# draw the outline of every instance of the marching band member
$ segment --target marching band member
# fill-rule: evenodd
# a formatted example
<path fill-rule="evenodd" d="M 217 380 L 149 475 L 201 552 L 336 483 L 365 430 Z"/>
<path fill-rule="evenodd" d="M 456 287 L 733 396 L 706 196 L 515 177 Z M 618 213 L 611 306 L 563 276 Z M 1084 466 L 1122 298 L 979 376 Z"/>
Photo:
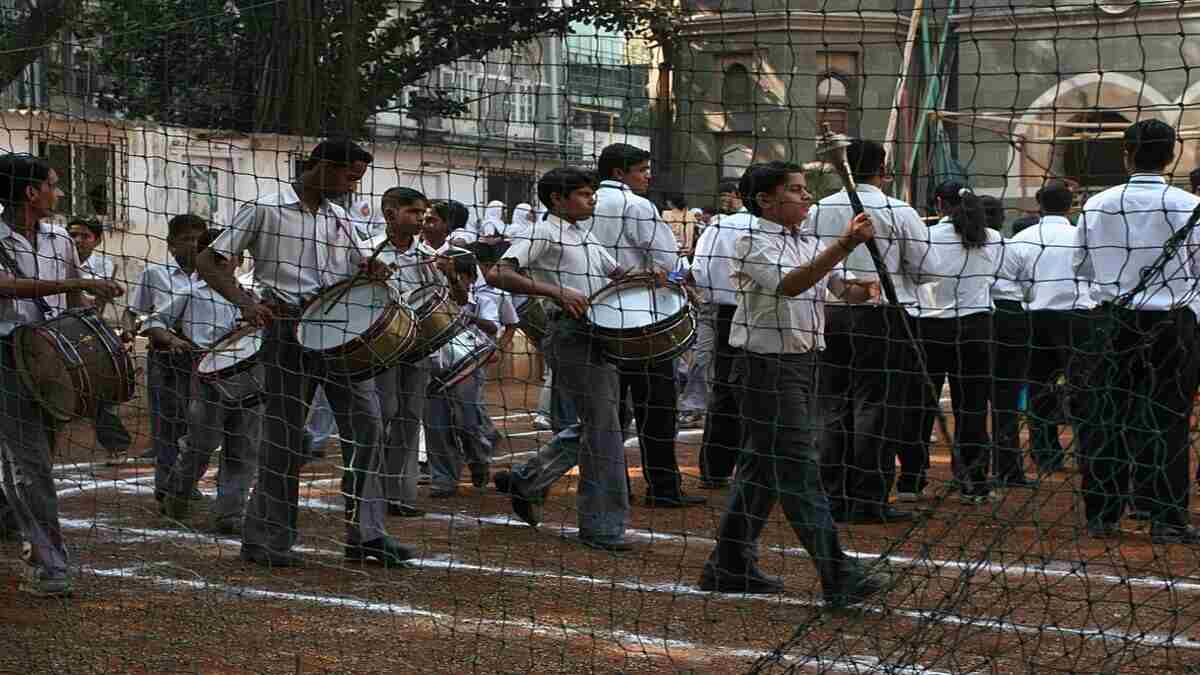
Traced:
<path fill-rule="evenodd" d="M 376 560 L 388 566 L 410 558 L 414 552 L 386 535 L 384 525 L 386 509 L 379 472 L 382 429 L 379 401 L 372 381 L 356 382 L 329 373 L 322 360 L 307 353 L 297 340 L 296 327 L 306 303 L 334 284 L 362 274 L 385 281 L 392 274 L 387 265 L 370 259 L 351 227 L 343 209 L 328 199 L 351 188 L 353 161 L 369 161 L 369 154 L 348 140 L 327 140 L 315 146 L 298 181 L 241 208 L 233 224 L 199 257 L 198 268 L 202 278 L 217 292 L 240 307 L 244 320 L 267 328 L 261 357 L 266 369 L 264 442 L 260 452 L 258 479 L 252 492 L 244 524 L 241 557 L 248 562 L 270 566 L 302 565 L 304 559 L 292 549 L 296 541 L 300 469 L 305 421 L 315 385 L 323 386 L 342 432 L 343 465 L 342 492 L 346 497 L 346 559 L 352 561 Z M 240 288 L 225 260 L 232 260 L 248 249 L 254 258 L 254 277 L 264 297 L 261 301 Z"/>
<path fill-rule="evenodd" d="M 0 333 L 6 343 L 16 326 L 43 321 L 59 310 L 83 306 L 82 291 L 106 302 L 123 293 L 119 285 L 108 279 L 80 279 L 79 264 L 73 241 L 62 227 L 40 222 L 53 214 L 60 194 L 58 174 L 43 161 L 27 155 L 0 155 L 0 272 Z M 19 587 L 23 592 L 42 597 L 68 596 L 72 590 L 68 559 L 58 515 L 57 496 L 52 475 L 51 448 L 55 431 L 18 375 L 10 347 L 0 349 L 0 478 L 6 503 L 0 503 L 0 513 L 8 509 L 26 545 L 21 553 L 27 569 Z"/>
<path fill-rule="evenodd" d="M 678 246 L 670 228 L 661 218 L 656 207 L 642 195 L 648 191 L 650 183 L 650 153 L 627 144 L 617 143 L 603 149 L 598 161 L 601 181 L 597 191 L 595 213 L 589 225 L 591 234 L 604 246 L 622 269 L 631 272 L 668 273 L 676 269 L 678 261 Z M 677 508 L 705 504 L 705 497 L 683 494 L 675 450 L 678 411 L 674 359 L 653 363 L 635 363 L 621 366 L 621 400 L 629 393 L 637 426 L 642 456 L 643 474 L 648 486 L 643 503 L 649 507 Z"/>
<path fill-rule="evenodd" d="M 187 411 L 187 433 L 178 441 L 180 452 L 162 503 L 162 512 L 174 520 L 185 521 L 190 517 L 192 494 L 208 467 L 211 454 L 221 447 L 220 463 L 217 480 L 218 494 L 214 510 L 214 531 L 224 535 L 240 534 L 247 499 L 253 479 L 261 427 L 261 403 L 246 408 L 239 402 L 226 401 L 212 384 L 199 380 L 192 382 L 192 395 Z M 234 328 L 239 314 L 237 307 L 218 294 L 195 273 L 189 293 L 174 294 L 167 306 L 152 314 L 144 325 L 144 331 L 157 349 L 180 354 L 194 360 Z M 202 251 L 221 234 L 221 229 L 210 229 L 198 245 Z M 236 264 L 225 263 L 235 269 L 240 263 L 240 258 Z M 179 336 L 171 330 L 179 326 Z"/>
<path fill-rule="evenodd" d="M 782 581 L 766 576 L 756 565 L 759 536 L 777 501 L 781 503 L 788 519 L 818 571 L 826 602 L 835 607 L 857 603 L 882 590 L 888 584 L 882 577 L 867 573 L 855 559 L 844 554 L 821 481 L 820 456 L 816 442 L 818 355 L 825 345 L 823 304 L 826 288 L 852 302 L 867 300 L 879 291 L 875 283 L 848 283 L 836 268 L 862 243 L 875 236 L 871 219 L 863 214 L 850 219 L 841 236 L 827 244 L 810 235 L 800 235 L 800 227 L 812 203 L 801 165 L 774 161 L 750 166 L 741 179 L 741 194 L 757 220 L 737 237 L 732 273 L 737 292 L 737 308 L 729 343 L 738 350 L 736 379 L 744 384 L 742 409 L 746 445 L 739 457 L 736 481 L 717 533 L 717 544 L 705 566 L 699 583 L 702 590 L 741 593 L 782 593 Z"/>
<path fill-rule="evenodd" d="M 584 321 L 590 296 L 623 273 L 606 248 L 588 232 L 586 221 L 593 216 L 596 199 L 591 175 L 572 167 L 551 170 L 538 181 L 538 197 L 551 213 L 547 218 L 532 225 L 526 236 L 515 241 L 487 277 L 490 284 L 513 293 L 550 298 L 558 306 L 550 312 L 544 349 L 555 373 L 555 386 L 573 400 L 579 421 L 559 433 L 528 462 L 494 476 L 498 490 L 511 493 L 514 513 L 534 527 L 541 522 L 541 503 L 550 486 L 578 464 L 581 475 L 576 499 L 581 544 L 613 552 L 633 549 L 624 537 L 629 505 L 624 447 L 618 413 L 620 376 L 604 355 L 602 347 Z"/>
<path fill-rule="evenodd" d="M 1100 305 L 1094 313 L 1095 337 L 1079 347 L 1093 363 L 1080 386 L 1085 388 L 1086 403 L 1076 427 L 1083 467 L 1082 487 L 1089 533 L 1098 538 L 1114 537 L 1130 492 L 1147 509 L 1154 543 L 1200 543 L 1200 533 L 1190 524 L 1189 421 L 1200 368 L 1196 347 L 1197 319 L 1189 305 L 1195 293 L 1200 271 L 1195 252 L 1200 243 L 1200 231 L 1192 229 L 1177 249 L 1164 256 L 1165 243 L 1185 227 L 1200 198 L 1171 186 L 1163 174 L 1174 162 L 1177 132 L 1162 120 L 1146 119 L 1130 125 L 1124 133 L 1123 153 L 1130 180 L 1087 199 L 1075 231 L 1074 261 L 1077 278 L 1092 283 L 1093 295 Z"/>
<path fill-rule="evenodd" d="M 151 422 L 151 439 L 155 460 L 154 495 L 161 503 L 169 486 L 170 475 L 177 463 L 179 451 L 178 441 L 187 431 L 187 411 L 189 403 L 192 366 L 190 355 L 160 349 L 151 344 L 147 357 L 147 392 Z M 164 264 L 150 263 L 146 265 L 137 283 L 131 291 L 126 313 L 128 322 L 136 326 L 145 318 L 167 306 L 176 295 L 189 295 L 192 285 L 199 239 L 208 231 L 207 221 L 193 214 L 180 214 L 171 218 L 168 224 L 167 244 L 170 260 Z"/>

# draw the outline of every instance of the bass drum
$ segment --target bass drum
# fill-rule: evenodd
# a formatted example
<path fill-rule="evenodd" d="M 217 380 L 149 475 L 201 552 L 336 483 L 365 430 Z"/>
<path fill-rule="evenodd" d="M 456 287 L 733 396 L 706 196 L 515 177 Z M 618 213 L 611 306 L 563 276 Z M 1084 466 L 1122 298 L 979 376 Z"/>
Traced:
<path fill-rule="evenodd" d="M 321 356 L 330 372 L 356 381 L 368 379 L 399 364 L 414 343 L 416 323 L 412 310 L 400 302 L 398 291 L 385 282 L 359 279 L 354 279 L 334 285 L 306 305 L 296 328 L 297 340 L 302 347 Z"/>
<path fill-rule="evenodd" d="M 652 277 L 639 275 L 618 280 L 597 291 L 590 300 L 587 319 L 595 334 L 604 340 L 606 353 L 611 360 L 621 363 L 654 362 L 675 358 L 687 350 L 696 338 L 697 323 L 688 295 L 682 286 L 669 282 L 662 286 Z"/>
<path fill-rule="evenodd" d="M 231 331 L 215 343 L 210 350 L 201 357 L 196 366 L 196 375 L 198 379 L 213 386 L 226 402 L 244 407 L 252 407 L 261 402 L 265 384 L 265 368 L 258 357 L 264 341 L 264 331 L 254 326 L 242 326 Z"/>

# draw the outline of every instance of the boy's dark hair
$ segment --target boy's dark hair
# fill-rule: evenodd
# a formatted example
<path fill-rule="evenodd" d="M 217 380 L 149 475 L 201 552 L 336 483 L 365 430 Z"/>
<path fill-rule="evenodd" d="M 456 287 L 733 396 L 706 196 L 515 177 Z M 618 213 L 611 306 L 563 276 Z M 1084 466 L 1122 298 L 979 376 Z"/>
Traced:
<path fill-rule="evenodd" d="M 550 170 L 539 179 L 537 186 L 538 200 L 548 209 L 552 208 L 551 195 L 556 193 L 565 198 L 569 194 L 583 187 L 594 187 L 595 183 L 593 175 L 580 169 L 571 167 L 561 167 Z"/>
<path fill-rule="evenodd" d="M 477 269 L 478 261 L 474 253 L 468 250 L 457 248 L 449 252 L 456 274 L 466 274 L 473 277 L 477 275 Z"/>
<path fill-rule="evenodd" d="M 168 223 L 168 240 L 174 239 L 196 230 L 203 232 L 208 231 L 208 222 L 204 219 L 197 215 L 188 213 L 189 214 L 180 214 L 172 217 Z"/>
<path fill-rule="evenodd" d="M 358 161 L 369 164 L 373 162 L 373 155 L 369 152 L 348 138 L 324 140 L 312 149 L 304 168 L 309 168 L 319 161 L 325 161 L 339 165 L 346 166 Z"/>
<path fill-rule="evenodd" d="M 739 193 L 742 197 L 745 206 L 753 215 L 761 217 L 762 213 L 762 207 L 757 201 L 757 194 L 762 193 L 769 193 L 787 182 L 789 175 L 804 172 L 803 167 L 794 163 L 782 161 L 770 161 L 772 162 L 754 164 L 747 168 L 739 183 Z"/>
<path fill-rule="evenodd" d="M 1189 179 L 1192 191 L 1194 192 L 1200 189 L 1200 167 L 1192 170 L 1189 174 Z"/>
<path fill-rule="evenodd" d="M 510 242 L 506 241 L 476 241 L 467 247 L 475 256 L 480 264 L 495 264 L 499 262 L 510 246 Z"/>
<path fill-rule="evenodd" d="M 48 179 L 51 168 L 45 161 L 31 155 L 20 153 L 0 156 L 0 205 L 9 210 L 27 202 L 26 187 L 38 188 Z"/>
<path fill-rule="evenodd" d="M 381 198 L 381 208 L 387 208 L 391 206 L 406 206 L 417 202 L 430 203 L 424 194 L 412 188 L 400 186 L 396 186 L 388 189 L 383 194 Z"/>
<path fill-rule="evenodd" d="M 212 227 L 207 229 L 198 242 L 198 250 L 203 250 L 211 245 L 223 232 L 223 228 Z"/>
<path fill-rule="evenodd" d="M 865 181 L 882 174 L 887 157 L 887 153 L 882 145 L 875 141 L 860 139 L 854 139 L 846 149 L 846 156 L 852 174 L 856 181 Z"/>
<path fill-rule="evenodd" d="M 601 180 L 612 179 L 614 171 L 619 170 L 625 171 L 642 162 L 648 161 L 651 157 L 649 152 L 628 144 L 616 143 L 608 146 L 603 149 L 598 160 L 598 173 Z"/>
<path fill-rule="evenodd" d="M 1012 233 L 1014 236 L 1018 234 L 1022 231 L 1037 224 L 1040 220 L 1039 216 L 1027 215 L 1015 219 L 1012 224 Z"/>
<path fill-rule="evenodd" d="M 1174 157 L 1177 137 L 1174 129 L 1165 122 L 1155 119 L 1145 119 L 1132 124 L 1125 130 L 1123 143 L 1126 152 L 1130 152 L 1135 171 L 1156 172 L 1162 170 Z"/>
<path fill-rule="evenodd" d="M 451 232 L 465 227 L 470 217 L 469 210 L 462 203 L 455 200 L 440 200 L 433 203 L 432 208 L 441 219 L 446 222 L 448 231 Z"/>
<path fill-rule="evenodd" d="M 1074 195 L 1069 185 L 1063 180 L 1053 179 L 1046 182 L 1036 193 L 1036 198 L 1042 213 L 1059 215 L 1068 213 L 1073 205 Z"/>
<path fill-rule="evenodd" d="M 735 179 L 726 179 L 721 181 L 718 186 L 718 194 L 729 193 L 733 193 L 737 194 L 739 190 L 738 181 Z"/>
<path fill-rule="evenodd" d="M 83 217 L 75 217 L 68 221 L 67 226 L 68 232 L 74 227 L 78 225 L 87 228 L 98 241 L 103 239 L 104 233 L 103 225 L 97 220 Z"/>
<path fill-rule="evenodd" d="M 978 197 L 984 212 L 985 221 L 988 227 L 998 231 L 1002 229 L 1005 219 L 1005 210 L 1002 202 L 998 198 L 988 195 Z"/>
<path fill-rule="evenodd" d="M 685 196 L 683 193 L 675 192 L 666 195 L 665 198 L 668 205 L 676 209 L 687 209 L 687 201 Z"/>

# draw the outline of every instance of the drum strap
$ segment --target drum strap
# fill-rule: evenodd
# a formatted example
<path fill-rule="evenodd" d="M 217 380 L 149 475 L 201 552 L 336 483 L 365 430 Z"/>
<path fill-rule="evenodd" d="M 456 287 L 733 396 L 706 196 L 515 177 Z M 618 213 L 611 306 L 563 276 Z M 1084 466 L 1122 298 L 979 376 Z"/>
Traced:
<path fill-rule="evenodd" d="M 10 273 L 16 278 L 21 279 L 28 279 L 29 277 L 23 273 L 4 245 L 0 243 L 0 266 L 7 268 Z M 31 299 L 41 313 L 44 321 L 53 311 L 44 297 L 36 297 Z"/>

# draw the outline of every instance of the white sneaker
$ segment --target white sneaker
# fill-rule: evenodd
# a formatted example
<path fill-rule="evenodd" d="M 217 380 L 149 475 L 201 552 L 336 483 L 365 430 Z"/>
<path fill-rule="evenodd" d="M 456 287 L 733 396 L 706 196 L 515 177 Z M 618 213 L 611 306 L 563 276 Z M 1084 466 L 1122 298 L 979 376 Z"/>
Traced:
<path fill-rule="evenodd" d="M 69 597 L 72 592 L 72 580 L 66 576 L 49 577 L 43 567 L 29 566 L 19 586 L 21 591 L 34 596 L 47 598 L 56 597 Z"/>
<path fill-rule="evenodd" d="M 552 430 L 552 425 L 547 416 L 538 414 L 533 418 L 533 426 L 535 430 Z"/>

